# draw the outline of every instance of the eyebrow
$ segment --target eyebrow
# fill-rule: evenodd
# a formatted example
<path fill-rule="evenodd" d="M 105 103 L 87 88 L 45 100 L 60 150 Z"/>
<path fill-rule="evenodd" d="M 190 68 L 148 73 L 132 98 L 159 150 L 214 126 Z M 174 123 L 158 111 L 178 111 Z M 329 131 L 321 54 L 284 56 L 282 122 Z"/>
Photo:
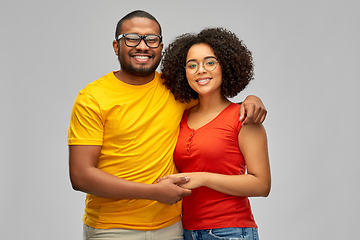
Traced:
<path fill-rule="evenodd" d="M 203 59 L 205 60 L 211 58 L 215 58 L 216 60 L 216 57 L 214 56 L 208 56 Z M 186 63 L 193 61 L 197 61 L 197 59 L 189 59 Z"/>

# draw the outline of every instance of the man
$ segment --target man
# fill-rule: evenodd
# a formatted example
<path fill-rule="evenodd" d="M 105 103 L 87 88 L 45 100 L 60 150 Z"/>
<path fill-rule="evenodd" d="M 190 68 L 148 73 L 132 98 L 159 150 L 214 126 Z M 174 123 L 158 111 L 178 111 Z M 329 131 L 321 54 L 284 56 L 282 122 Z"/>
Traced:
<path fill-rule="evenodd" d="M 172 179 L 155 183 L 158 178 L 177 172 L 172 157 L 178 134 L 180 121 L 184 110 L 193 106 L 196 102 L 186 104 L 176 101 L 173 95 L 163 86 L 160 74 L 155 71 L 160 61 L 163 47 L 160 24 L 152 15 L 143 11 L 133 11 L 120 20 L 117 26 L 113 47 L 121 66 L 119 71 L 112 72 L 85 87 L 78 95 L 75 101 L 71 117 L 68 138 L 70 174 L 71 182 L 74 189 L 87 193 L 84 220 L 84 239 L 182 239 L 181 212 L 181 198 L 191 194 L 191 190 L 181 188 L 177 185 L 187 182 L 187 178 Z M 257 97 L 249 97 L 243 102 L 242 119 L 248 114 L 245 121 L 262 122 L 267 112 Z"/>

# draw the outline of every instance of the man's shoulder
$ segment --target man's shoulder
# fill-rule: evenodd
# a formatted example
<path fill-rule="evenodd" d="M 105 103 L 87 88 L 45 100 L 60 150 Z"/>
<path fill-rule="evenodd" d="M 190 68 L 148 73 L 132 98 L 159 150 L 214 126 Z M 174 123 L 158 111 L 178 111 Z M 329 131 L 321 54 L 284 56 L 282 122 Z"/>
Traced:
<path fill-rule="evenodd" d="M 114 73 L 109 73 L 107 74 L 92 82 L 91 82 L 82 89 L 81 92 L 88 92 L 88 93 L 96 91 L 100 91 L 109 87 L 110 84 L 111 86 L 111 74 L 113 74 Z"/>

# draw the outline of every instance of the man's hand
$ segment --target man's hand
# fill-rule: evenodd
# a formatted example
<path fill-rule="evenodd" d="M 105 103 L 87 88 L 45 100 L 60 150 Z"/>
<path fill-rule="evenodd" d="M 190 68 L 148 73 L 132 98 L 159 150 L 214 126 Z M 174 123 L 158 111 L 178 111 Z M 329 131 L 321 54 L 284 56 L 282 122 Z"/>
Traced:
<path fill-rule="evenodd" d="M 189 178 L 185 177 L 179 177 L 175 178 L 172 178 L 164 179 L 155 184 L 151 185 L 154 187 L 154 195 L 153 200 L 155 200 L 159 202 L 171 205 L 174 204 L 179 201 L 185 196 L 190 196 L 192 192 L 191 190 L 183 188 L 179 186 L 189 181 Z"/>
<path fill-rule="evenodd" d="M 185 196 L 191 195 L 191 190 L 180 187 L 180 185 L 185 183 L 190 179 L 183 177 L 182 178 L 165 180 L 160 183 L 148 184 L 130 181 L 124 179 L 111 174 L 97 168 L 97 164 L 99 156 L 101 150 L 101 146 L 94 146 L 81 145 L 77 146 L 69 146 L 69 159 L 70 177 L 73 188 L 76 190 L 91 194 L 99 197 L 118 200 L 123 199 L 144 199 L 155 200 L 167 204 L 173 204 L 179 201 Z"/>
<path fill-rule="evenodd" d="M 179 186 L 183 188 L 190 189 L 198 188 L 202 186 L 203 186 L 204 177 L 206 173 L 204 172 L 189 172 L 185 173 L 180 173 L 169 175 L 167 175 L 157 180 L 157 182 L 159 182 L 170 179 L 188 179 L 188 181 L 180 183 Z"/>
<path fill-rule="evenodd" d="M 242 125 L 250 124 L 255 123 L 261 123 L 265 120 L 267 113 L 267 111 L 265 107 L 260 98 L 257 97 L 253 95 L 249 95 L 244 101 L 241 105 L 239 115 L 239 121 L 242 121 Z"/>

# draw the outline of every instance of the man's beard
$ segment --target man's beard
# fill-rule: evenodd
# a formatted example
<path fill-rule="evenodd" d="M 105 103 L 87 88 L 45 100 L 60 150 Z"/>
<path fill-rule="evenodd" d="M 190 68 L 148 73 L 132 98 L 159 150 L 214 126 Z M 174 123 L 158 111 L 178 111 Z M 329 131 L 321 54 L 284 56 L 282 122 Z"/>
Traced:
<path fill-rule="evenodd" d="M 126 72 L 135 76 L 141 77 L 145 77 L 154 73 L 160 63 L 161 58 L 153 65 L 150 67 L 140 66 L 136 68 L 133 65 L 129 63 L 124 63 L 126 62 L 122 60 L 121 55 L 121 54 L 118 54 L 118 59 L 122 70 Z M 120 53 L 120 49 L 119 48 L 119 53 Z"/>

